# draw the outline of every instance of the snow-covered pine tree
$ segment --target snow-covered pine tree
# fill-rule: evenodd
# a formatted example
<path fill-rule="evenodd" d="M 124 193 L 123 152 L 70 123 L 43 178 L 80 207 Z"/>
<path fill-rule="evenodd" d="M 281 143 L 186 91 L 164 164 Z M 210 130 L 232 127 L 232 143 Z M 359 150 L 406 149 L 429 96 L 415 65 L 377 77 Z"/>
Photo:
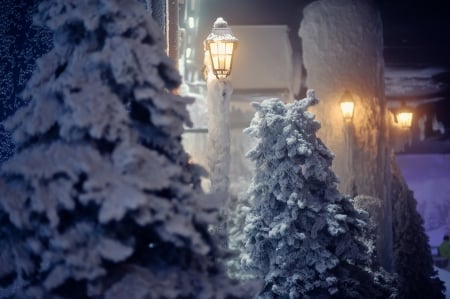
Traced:
<path fill-rule="evenodd" d="M 175 95 L 170 91 L 180 84 L 180 76 L 164 52 L 164 43 L 158 28 L 148 15 L 143 5 L 133 0 L 48 0 L 40 5 L 35 21 L 54 30 L 54 49 L 37 61 L 37 69 L 28 83 L 23 96 L 30 98 L 30 102 L 4 124 L 12 132 L 17 151 L 14 157 L 2 165 L 0 172 L 0 288 L 0 294 L 15 293 L 15 298 L 103 298 L 107 299 L 168 298 L 241 298 L 241 288 L 230 281 L 214 259 L 216 251 L 206 227 L 217 218 L 217 201 L 197 189 L 201 168 L 188 163 L 189 158 L 181 146 L 182 125 L 190 123 L 186 105 L 192 100 Z"/>
<path fill-rule="evenodd" d="M 248 214 L 251 209 L 247 192 L 240 192 L 234 200 L 236 206 L 231 210 L 228 216 L 228 247 L 231 253 L 230 254 L 226 261 L 227 269 L 229 276 L 238 279 L 242 281 L 246 280 L 250 280 L 254 278 L 254 275 L 243 270 L 240 261 L 240 256 L 245 246 L 246 240 L 246 235 L 244 231 L 246 215 Z"/>
<path fill-rule="evenodd" d="M 366 195 L 358 195 L 353 198 L 354 207 L 367 213 L 366 226 L 361 240 L 363 241 L 367 248 L 367 252 L 371 259 L 370 267 L 365 269 L 373 274 L 371 274 L 375 280 L 379 291 L 384 295 L 380 295 L 380 298 L 397 298 L 397 293 L 398 295 L 396 276 L 394 273 L 390 273 L 380 266 L 379 258 L 377 254 L 377 244 L 379 241 L 380 233 L 378 229 L 379 226 L 382 221 L 382 204 L 381 199 Z"/>
<path fill-rule="evenodd" d="M 321 125 L 307 109 L 318 102 L 311 89 L 307 94 L 307 98 L 292 103 L 286 104 L 277 99 L 266 100 L 261 103 L 253 103 L 257 111 L 249 127 L 245 131 L 257 140 L 256 146 L 248 153 L 248 157 L 255 163 L 256 174 L 249 189 L 251 209 L 246 218 L 245 232 L 247 236 L 246 251 L 242 258 L 243 266 L 249 271 L 264 280 L 264 286 L 257 298 L 388 298 L 377 287 L 369 271 L 364 270 L 364 266 L 370 266 L 370 259 L 366 248 L 360 239 L 366 224 L 361 215 L 361 211 L 355 209 L 351 199 L 340 194 L 337 189 L 337 178 L 330 168 L 332 163 L 333 155 L 315 134 Z"/>
<path fill-rule="evenodd" d="M 363 241 L 368 249 L 368 252 L 371 256 L 373 263 L 375 263 L 377 259 L 377 254 L 376 250 L 377 246 L 377 237 L 380 236 L 380 232 L 377 231 L 378 225 L 382 219 L 382 206 L 381 199 L 374 197 L 366 195 L 358 195 L 353 198 L 355 208 L 368 212 L 368 216 L 365 236 L 363 237 Z"/>
<path fill-rule="evenodd" d="M 433 262 L 427 236 L 424 230 L 422 218 L 416 209 L 416 203 L 413 192 L 409 190 L 397 166 L 393 163 L 393 171 L 392 196 L 394 204 L 393 222 L 394 234 L 394 253 L 395 271 L 398 276 L 398 299 L 417 298 L 442 299 L 445 298 L 445 287 L 443 282 L 439 278 L 437 272 L 433 267 Z"/>

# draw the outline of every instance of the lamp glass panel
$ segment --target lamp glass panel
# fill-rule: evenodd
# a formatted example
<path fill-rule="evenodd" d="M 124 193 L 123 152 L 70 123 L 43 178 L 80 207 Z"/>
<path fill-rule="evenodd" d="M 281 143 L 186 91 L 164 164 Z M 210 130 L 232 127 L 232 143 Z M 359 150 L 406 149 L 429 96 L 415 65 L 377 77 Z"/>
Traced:
<path fill-rule="evenodd" d="M 352 119 L 353 115 L 354 107 L 354 102 L 350 101 L 346 101 L 348 102 L 341 102 L 340 105 L 341 109 L 344 119 L 348 120 Z"/>
<path fill-rule="evenodd" d="M 400 127 L 405 128 L 409 128 L 411 127 L 413 114 L 412 112 L 401 112 L 397 114 L 397 120 Z"/>
<path fill-rule="evenodd" d="M 216 74 L 218 78 L 225 78 L 229 75 L 231 68 L 233 51 L 234 49 L 234 42 L 220 41 L 215 41 L 209 43 L 210 52 L 212 61 L 212 65 L 214 73 Z"/>

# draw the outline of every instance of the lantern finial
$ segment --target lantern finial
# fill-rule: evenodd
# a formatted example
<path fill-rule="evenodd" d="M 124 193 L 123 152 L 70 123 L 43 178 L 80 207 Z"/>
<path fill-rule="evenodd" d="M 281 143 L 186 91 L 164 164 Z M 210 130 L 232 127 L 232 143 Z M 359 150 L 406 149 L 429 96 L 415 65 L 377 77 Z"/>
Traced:
<path fill-rule="evenodd" d="M 214 29 L 222 28 L 226 28 L 228 27 L 228 23 L 221 17 L 218 17 L 214 23 L 213 26 Z"/>

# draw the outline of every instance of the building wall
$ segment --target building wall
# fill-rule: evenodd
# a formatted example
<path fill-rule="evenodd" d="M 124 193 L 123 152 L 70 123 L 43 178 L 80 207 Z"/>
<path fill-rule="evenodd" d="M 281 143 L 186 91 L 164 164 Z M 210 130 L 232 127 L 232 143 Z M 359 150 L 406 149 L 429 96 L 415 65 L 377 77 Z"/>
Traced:
<path fill-rule="evenodd" d="M 322 125 L 319 136 L 335 154 L 333 168 L 340 181 L 339 189 L 344 193 L 358 195 L 366 195 L 380 198 L 383 203 L 382 220 L 379 228 L 381 232 L 378 249 L 381 263 L 388 271 L 392 267 L 392 221 L 390 193 L 390 170 L 389 164 L 391 152 L 388 143 L 388 120 L 384 95 L 383 29 L 379 13 L 370 1 L 334 0 L 318 0 L 304 8 L 304 17 L 300 25 L 299 35 L 302 40 L 303 62 L 306 69 L 306 86 L 315 90 L 320 102 L 313 111 Z M 346 88 L 351 92 L 355 100 L 355 111 L 352 123 L 347 126 L 343 120 L 339 105 L 339 101 Z"/>

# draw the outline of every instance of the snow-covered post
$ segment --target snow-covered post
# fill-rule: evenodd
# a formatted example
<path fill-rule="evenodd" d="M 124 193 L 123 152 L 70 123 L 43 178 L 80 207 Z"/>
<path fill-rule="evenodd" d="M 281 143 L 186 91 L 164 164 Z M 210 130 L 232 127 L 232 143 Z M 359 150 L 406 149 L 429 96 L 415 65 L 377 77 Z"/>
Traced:
<path fill-rule="evenodd" d="M 207 81 L 207 96 L 208 118 L 208 136 L 207 149 L 208 147 L 207 158 L 211 183 L 211 192 L 224 192 L 228 198 L 229 181 L 230 159 L 230 140 L 229 117 L 229 112 L 230 98 L 233 90 L 230 80 L 226 79 L 217 79 L 213 74 L 209 73 Z"/>
<path fill-rule="evenodd" d="M 233 35 L 226 21 L 219 17 L 214 23 L 212 31 L 205 40 L 205 59 L 207 86 L 208 125 L 207 158 L 211 185 L 210 192 L 220 194 L 226 199 L 225 207 L 227 205 L 229 194 L 230 146 L 229 108 L 232 91 L 231 81 L 228 78 L 231 72 L 232 63 L 234 50 L 237 44 L 237 39 Z M 224 219 L 216 229 L 216 234 L 222 236 L 226 236 L 226 225 Z"/>
<path fill-rule="evenodd" d="M 237 44 L 237 39 L 233 35 L 226 21 L 219 17 L 214 23 L 212 31 L 205 40 L 205 64 L 207 72 L 207 95 L 208 117 L 208 164 L 210 173 L 211 185 L 211 192 L 220 192 L 228 195 L 229 183 L 230 155 L 229 105 L 232 92 L 232 86 L 228 77 L 231 71 L 234 50 Z"/>

